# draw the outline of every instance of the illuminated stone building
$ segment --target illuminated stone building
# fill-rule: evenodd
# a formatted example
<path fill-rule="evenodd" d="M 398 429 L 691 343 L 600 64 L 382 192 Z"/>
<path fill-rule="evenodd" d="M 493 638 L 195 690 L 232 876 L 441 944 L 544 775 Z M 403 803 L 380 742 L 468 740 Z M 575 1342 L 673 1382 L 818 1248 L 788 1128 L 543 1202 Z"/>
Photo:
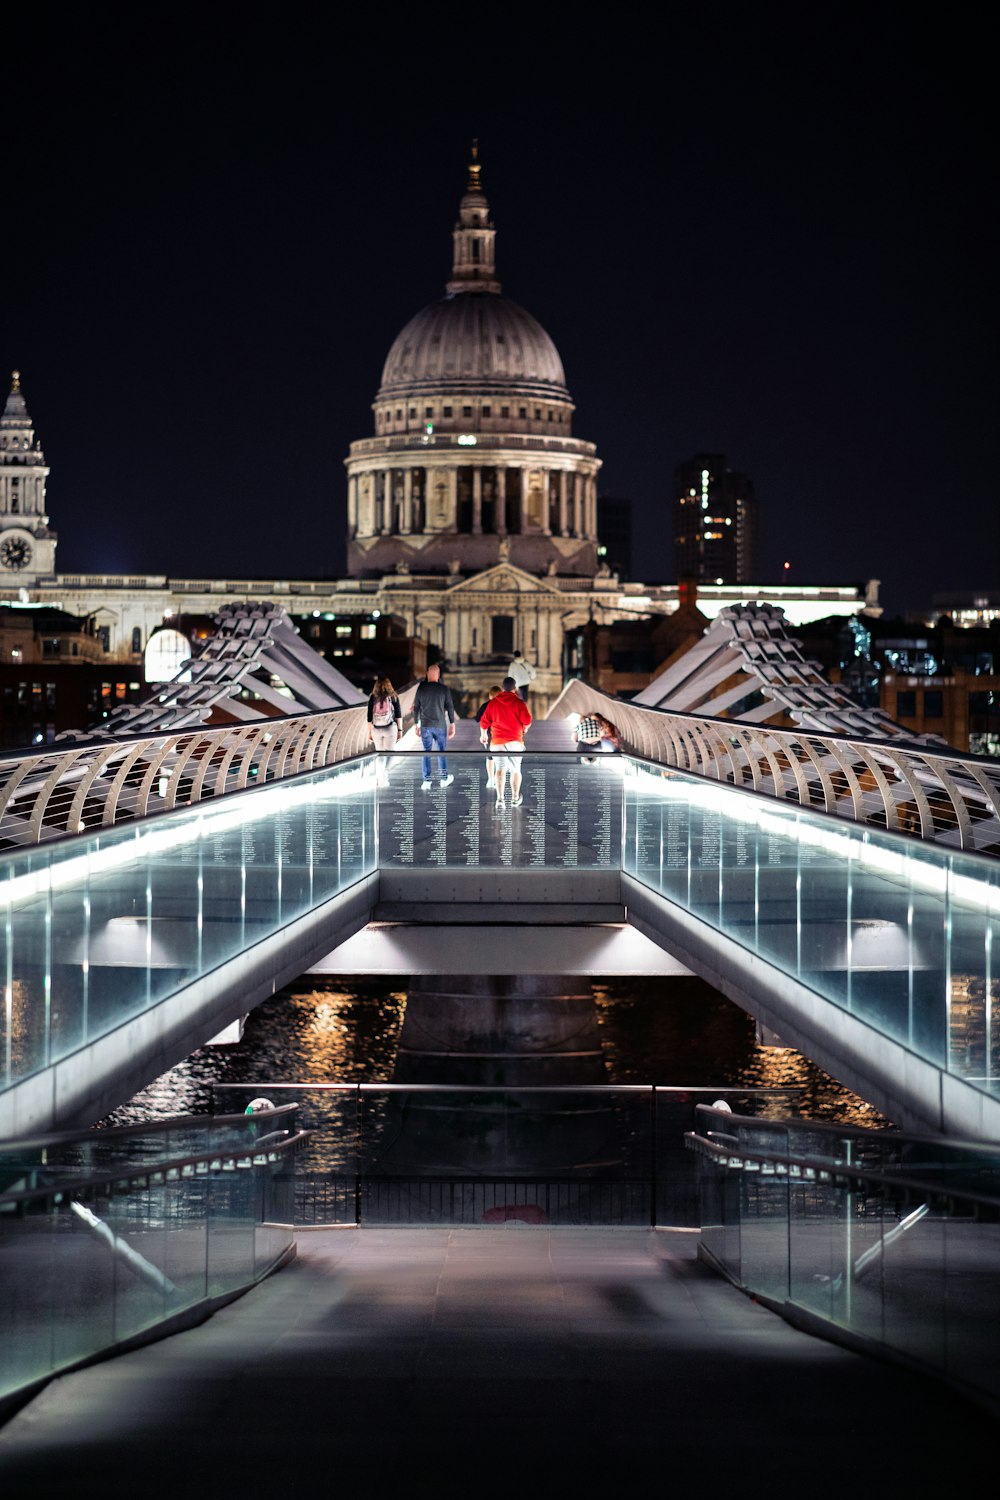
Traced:
<path fill-rule="evenodd" d="M 0 423 L 0 578 L 12 581 L 23 578 L 34 579 L 51 576 L 54 571 L 56 536 L 49 528 L 46 510 L 46 483 L 49 473 L 39 441 L 35 436 L 21 388 L 19 371 L 15 370 Z"/>
<path fill-rule="evenodd" d="M 475 149 L 454 233 L 453 267 L 444 296 L 418 312 L 402 330 L 389 350 L 374 404 L 375 436 L 353 442 L 348 463 L 348 572 L 355 577 L 379 577 L 402 565 L 421 574 L 477 573 L 503 560 L 531 573 L 592 579 L 598 568 L 596 478 L 600 465 L 594 445 L 572 436 L 573 405 L 557 349 L 539 322 L 502 294 L 495 267 L 495 234 Z"/>
<path fill-rule="evenodd" d="M 210 616 L 236 601 L 270 601 L 284 608 L 301 633 L 350 677 L 355 653 L 370 661 L 373 626 L 387 618 L 439 661 L 466 712 L 482 701 L 516 648 L 538 667 L 531 704 L 543 713 L 569 676 L 587 670 L 586 626 L 655 618 L 678 610 L 680 588 L 620 580 L 599 549 L 596 483 L 600 465 L 594 444 L 572 435 L 574 407 L 558 352 L 549 335 L 530 314 L 502 295 L 496 271 L 495 232 L 474 151 L 453 234 L 453 264 L 444 296 L 416 314 L 391 344 L 373 405 L 375 434 L 353 442 L 346 463 L 347 578 L 302 579 L 55 573 L 56 538 L 45 512 L 46 467 L 15 374 L 0 433 L 0 602 L 49 605 L 91 620 L 95 636 L 116 662 L 140 669 L 150 637 L 175 616 Z M 876 583 L 865 598 L 856 587 L 761 587 L 712 575 L 698 588 L 698 606 L 708 619 L 730 604 L 759 599 L 781 604 L 790 623 L 833 614 L 878 613 Z M 748 506 L 737 572 L 749 578 L 752 511 Z"/>

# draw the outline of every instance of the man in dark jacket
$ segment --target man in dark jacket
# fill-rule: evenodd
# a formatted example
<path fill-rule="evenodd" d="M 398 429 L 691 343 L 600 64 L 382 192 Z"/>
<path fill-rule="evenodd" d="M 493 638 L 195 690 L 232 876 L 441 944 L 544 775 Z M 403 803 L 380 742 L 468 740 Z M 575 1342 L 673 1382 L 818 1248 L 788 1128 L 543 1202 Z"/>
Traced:
<path fill-rule="evenodd" d="M 418 685 L 413 706 L 414 723 L 425 751 L 444 751 L 447 742 L 455 733 L 456 716 L 450 689 L 440 681 L 440 665 L 434 664 L 427 667 L 425 679 Z M 439 752 L 437 756 L 440 785 L 444 788 L 453 782 L 454 776 L 448 773 L 446 756 Z M 422 760 L 423 779 L 421 788 L 426 790 L 431 788 L 431 755 L 425 754 Z"/>

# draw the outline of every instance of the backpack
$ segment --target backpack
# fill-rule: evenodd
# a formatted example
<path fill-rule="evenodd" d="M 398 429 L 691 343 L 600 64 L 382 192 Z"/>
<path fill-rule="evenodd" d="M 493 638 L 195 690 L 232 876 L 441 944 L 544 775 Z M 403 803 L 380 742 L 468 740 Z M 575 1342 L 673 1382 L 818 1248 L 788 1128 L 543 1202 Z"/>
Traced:
<path fill-rule="evenodd" d="M 395 717 L 391 698 L 385 697 L 375 698 L 373 705 L 372 720 L 373 727 L 380 728 L 388 728 L 393 724 Z"/>

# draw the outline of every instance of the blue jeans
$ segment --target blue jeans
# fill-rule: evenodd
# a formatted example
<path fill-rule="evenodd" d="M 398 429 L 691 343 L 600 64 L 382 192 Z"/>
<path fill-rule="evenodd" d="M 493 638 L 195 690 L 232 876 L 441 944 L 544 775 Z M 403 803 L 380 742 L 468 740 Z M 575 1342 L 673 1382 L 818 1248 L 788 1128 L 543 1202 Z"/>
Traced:
<path fill-rule="evenodd" d="M 447 740 L 447 727 L 428 727 L 424 726 L 421 730 L 421 741 L 425 751 L 444 751 Z M 424 755 L 422 759 L 423 780 L 431 779 L 431 755 Z M 447 757 L 439 753 L 437 757 L 439 769 L 439 776 L 443 779 L 447 774 Z"/>

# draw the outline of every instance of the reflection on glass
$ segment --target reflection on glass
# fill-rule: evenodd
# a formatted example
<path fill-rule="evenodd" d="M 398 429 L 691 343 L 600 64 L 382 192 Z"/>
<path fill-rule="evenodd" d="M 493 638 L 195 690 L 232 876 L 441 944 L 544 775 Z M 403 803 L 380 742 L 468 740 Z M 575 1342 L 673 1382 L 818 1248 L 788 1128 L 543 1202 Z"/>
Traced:
<path fill-rule="evenodd" d="M 964 853 L 855 825 L 687 775 L 633 762 L 625 764 L 623 866 L 627 873 L 889 1037 L 979 1087 L 996 1091 L 1000 1053 L 995 1023 L 997 927 L 1000 922 L 1000 870 L 988 856 Z"/>

